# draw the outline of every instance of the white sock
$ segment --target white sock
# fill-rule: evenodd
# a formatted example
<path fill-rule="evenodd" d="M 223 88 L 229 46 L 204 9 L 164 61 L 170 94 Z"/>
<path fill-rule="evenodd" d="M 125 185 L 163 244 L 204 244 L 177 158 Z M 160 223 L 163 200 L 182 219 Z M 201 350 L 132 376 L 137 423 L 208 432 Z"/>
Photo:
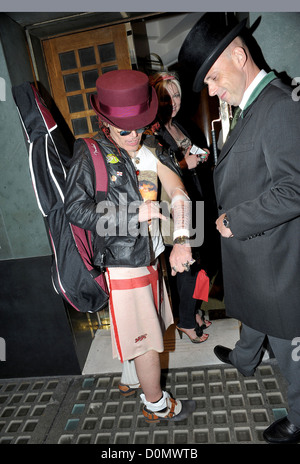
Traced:
<path fill-rule="evenodd" d="M 122 385 L 123 384 L 128 385 L 134 388 L 134 387 L 138 387 L 140 384 L 136 371 L 135 366 L 134 360 L 130 360 L 128 361 L 124 361 L 123 364 L 121 380 Z"/>
<path fill-rule="evenodd" d="M 153 403 L 147 401 L 145 395 L 143 394 L 140 395 L 142 401 L 148 410 L 152 412 L 155 412 L 155 414 L 162 417 L 167 415 L 171 407 L 170 394 L 164 391 L 163 390 L 163 395 L 161 399 L 157 402 Z M 182 406 L 181 401 L 177 400 L 176 399 L 176 404 L 174 412 L 176 416 L 181 410 Z"/>

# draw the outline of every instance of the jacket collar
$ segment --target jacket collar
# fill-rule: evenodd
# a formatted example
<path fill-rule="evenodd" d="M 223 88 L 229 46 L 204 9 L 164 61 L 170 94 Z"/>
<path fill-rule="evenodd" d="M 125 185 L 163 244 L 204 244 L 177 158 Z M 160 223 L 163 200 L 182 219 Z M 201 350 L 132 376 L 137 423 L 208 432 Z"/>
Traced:
<path fill-rule="evenodd" d="M 222 149 L 218 159 L 217 165 L 224 159 L 250 120 L 252 116 L 254 108 L 254 105 L 260 95 L 268 85 L 268 84 L 276 78 L 275 73 L 271 72 L 264 77 L 253 91 L 250 96 L 233 131 L 228 138 L 225 143 Z"/>

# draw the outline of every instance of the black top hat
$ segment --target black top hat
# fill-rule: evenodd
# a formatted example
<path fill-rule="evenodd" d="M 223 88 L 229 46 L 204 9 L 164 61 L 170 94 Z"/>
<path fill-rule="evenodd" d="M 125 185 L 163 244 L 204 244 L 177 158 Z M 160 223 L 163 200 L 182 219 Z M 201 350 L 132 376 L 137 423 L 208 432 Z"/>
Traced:
<path fill-rule="evenodd" d="M 193 91 L 199 92 L 204 85 L 203 81 L 207 73 L 214 63 L 229 44 L 240 34 L 246 23 L 246 19 L 239 23 L 228 26 L 220 21 L 220 15 L 217 13 L 205 13 L 193 27 L 187 36 L 180 50 L 178 58 L 179 63 L 185 65 L 195 76 L 193 84 Z"/>

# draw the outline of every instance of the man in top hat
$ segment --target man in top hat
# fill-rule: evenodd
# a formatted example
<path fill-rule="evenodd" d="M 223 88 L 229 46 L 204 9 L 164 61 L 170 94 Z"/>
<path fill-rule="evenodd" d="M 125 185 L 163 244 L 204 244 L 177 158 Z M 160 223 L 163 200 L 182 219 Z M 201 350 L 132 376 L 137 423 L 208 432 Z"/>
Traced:
<path fill-rule="evenodd" d="M 173 421 L 183 420 L 196 408 L 193 400 L 176 400 L 161 388 L 160 379 L 161 375 L 159 354 L 164 350 L 163 332 L 174 322 L 165 286 L 159 272 L 158 259 L 164 248 L 159 228 L 159 219 L 164 220 L 154 196 L 160 181 L 172 202 L 175 226 L 174 235 L 174 245 L 169 259 L 174 273 L 187 271 L 192 263 L 191 246 L 186 243 L 189 236 L 189 199 L 179 176 L 158 158 L 142 141 L 143 129 L 155 119 L 158 105 L 156 92 L 149 84 L 148 77 L 142 72 L 127 69 L 111 71 L 100 76 L 96 81 L 97 93 L 90 100 L 99 120 L 100 131 L 92 142 L 96 155 L 100 150 L 104 158 L 108 176 L 107 195 L 103 197 L 96 193 L 94 168 L 87 145 L 82 139 L 76 141 L 71 165 L 67 177 L 65 197 L 66 213 L 71 223 L 91 231 L 95 265 L 105 270 L 110 294 L 109 302 L 113 357 L 123 362 L 123 372 L 119 391 L 125 396 L 135 394 L 140 385 L 143 391 L 141 398 L 144 404 L 143 412 L 146 422 L 158 422 L 162 419 Z M 144 188 L 145 184 L 151 187 L 151 199 L 147 197 L 149 189 Z"/>
<path fill-rule="evenodd" d="M 179 54 L 179 62 L 194 73 L 193 91 L 199 92 L 206 83 L 210 96 L 215 96 L 237 108 L 238 119 L 220 153 L 214 172 L 214 182 L 219 214 L 216 225 L 221 235 L 223 271 L 226 309 L 227 315 L 243 322 L 240 339 L 232 350 L 222 346 L 215 346 L 215 354 L 223 362 L 232 364 L 245 376 L 252 375 L 261 359 L 266 335 L 280 368 L 288 383 L 288 396 L 289 410 L 287 416 L 274 422 L 264 432 L 264 438 L 271 443 L 295 443 L 300 441 L 300 363 L 297 347 L 300 341 L 300 276 L 300 103 L 292 100 L 292 89 L 284 85 L 273 72 L 267 73 L 258 67 L 244 39 L 245 21 L 229 27 L 217 23 L 218 14 L 208 13 L 201 17 L 185 39 Z"/>

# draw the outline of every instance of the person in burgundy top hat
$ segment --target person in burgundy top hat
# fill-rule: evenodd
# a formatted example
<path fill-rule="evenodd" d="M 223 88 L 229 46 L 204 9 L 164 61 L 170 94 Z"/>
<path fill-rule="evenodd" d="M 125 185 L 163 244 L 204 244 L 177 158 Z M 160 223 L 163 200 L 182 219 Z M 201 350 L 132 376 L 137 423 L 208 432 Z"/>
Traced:
<path fill-rule="evenodd" d="M 243 322 L 240 339 L 232 349 L 219 345 L 215 347 L 215 354 L 221 361 L 232 364 L 245 376 L 253 375 L 264 353 L 264 343 L 267 338 L 288 385 L 287 393 L 289 408 L 288 414 L 270 425 L 263 433 L 265 440 L 271 443 L 300 443 L 300 366 L 299 357 L 300 315 L 299 307 L 300 297 L 299 273 L 300 265 L 300 106 L 299 99 L 293 98 L 293 89 L 277 78 L 274 72 L 266 72 L 261 64 L 261 52 L 245 26 L 246 20 L 227 25 L 219 20 L 223 16 L 216 13 L 205 13 L 186 37 L 179 54 L 180 63 L 194 72 L 193 90 L 198 93 L 206 83 L 210 96 L 215 96 L 235 107 L 236 111 L 228 138 L 222 148 L 214 172 L 214 181 L 219 214 L 216 225 L 221 237 L 224 289 L 226 314 Z"/>
<path fill-rule="evenodd" d="M 169 260 L 174 272 L 185 272 L 193 261 L 189 244 L 180 244 L 184 236 L 189 236 L 189 198 L 178 175 L 159 160 L 155 153 L 143 144 L 142 136 L 145 126 L 151 123 L 157 113 L 157 99 L 155 91 L 149 86 L 148 77 L 143 73 L 133 70 L 116 70 L 101 75 L 96 82 L 97 94 L 92 96 L 91 103 L 99 119 L 100 130 L 93 142 L 98 144 L 105 159 L 108 175 L 108 186 L 106 198 L 99 201 L 95 196 L 93 168 L 86 145 L 82 140 L 76 141 L 73 158 L 68 174 L 65 201 L 67 215 L 71 223 L 92 231 L 96 265 L 104 269 L 110 293 L 109 302 L 113 357 L 117 357 L 123 364 L 123 371 L 119 390 L 126 396 L 135 393 L 140 385 L 143 391 L 141 398 L 144 404 L 143 413 L 147 422 L 159 422 L 161 418 L 173 421 L 183 420 L 196 408 L 193 400 L 174 400 L 167 391 L 162 391 L 160 383 L 161 375 L 159 353 L 164 350 L 163 332 L 174 322 L 165 287 L 159 271 L 158 258 L 164 247 L 159 228 L 159 220 L 164 220 L 157 201 L 158 180 L 162 183 L 172 202 L 175 227 L 173 249 Z"/>

